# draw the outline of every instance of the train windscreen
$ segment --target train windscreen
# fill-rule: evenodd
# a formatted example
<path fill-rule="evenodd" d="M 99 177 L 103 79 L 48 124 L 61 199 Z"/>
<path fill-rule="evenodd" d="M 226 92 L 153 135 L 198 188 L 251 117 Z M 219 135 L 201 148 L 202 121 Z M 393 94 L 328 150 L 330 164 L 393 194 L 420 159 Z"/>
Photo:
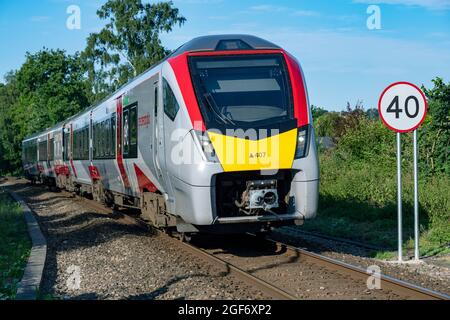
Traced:
<path fill-rule="evenodd" d="M 256 55 L 204 56 L 196 56 L 190 57 L 189 62 L 191 74 L 195 91 L 202 115 L 208 128 L 228 126 L 239 127 L 257 127 L 293 119 L 293 111 L 290 82 L 283 56 L 279 54 L 258 54 Z"/>

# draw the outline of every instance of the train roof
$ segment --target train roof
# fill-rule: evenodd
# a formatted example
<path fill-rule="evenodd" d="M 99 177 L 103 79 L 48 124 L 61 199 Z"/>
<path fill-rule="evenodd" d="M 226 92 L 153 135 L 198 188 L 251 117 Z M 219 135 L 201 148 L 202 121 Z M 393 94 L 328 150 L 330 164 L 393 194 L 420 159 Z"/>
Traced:
<path fill-rule="evenodd" d="M 266 40 L 255 36 L 243 34 L 228 34 L 224 35 L 211 35 L 198 37 L 191 40 L 181 46 L 170 55 L 175 56 L 188 52 L 199 51 L 208 51 L 231 50 L 243 49 L 250 50 L 275 49 L 280 49 L 280 47 Z"/>

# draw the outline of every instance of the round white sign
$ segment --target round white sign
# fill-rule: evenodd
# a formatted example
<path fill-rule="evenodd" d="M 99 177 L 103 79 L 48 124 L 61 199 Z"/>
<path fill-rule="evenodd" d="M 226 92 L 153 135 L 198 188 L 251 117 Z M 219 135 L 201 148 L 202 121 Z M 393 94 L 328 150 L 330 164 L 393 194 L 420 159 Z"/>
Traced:
<path fill-rule="evenodd" d="M 416 85 L 406 82 L 397 82 L 386 88 L 381 95 L 379 100 L 378 109 L 381 119 L 388 128 L 394 131 L 402 133 L 413 131 L 419 127 L 425 119 L 428 107 L 426 98 L 424 94 Z"/>

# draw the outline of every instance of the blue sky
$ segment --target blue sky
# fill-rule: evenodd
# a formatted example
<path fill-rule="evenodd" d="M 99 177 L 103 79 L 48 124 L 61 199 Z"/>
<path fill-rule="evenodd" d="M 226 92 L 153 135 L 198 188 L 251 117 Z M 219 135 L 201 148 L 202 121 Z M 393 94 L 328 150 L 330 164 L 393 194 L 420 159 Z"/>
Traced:
<path fill-rule="evenodd" d="M 353 104 L 360 98 L 366 108 L 375 107 L 380 93 L 389 84 L 396 81 L 409 81 L 419 85 L 430 86 L 432 78 L 439 76 L 450 82 L 450 0 L 321 0 L 317 1 L 205 0 L 174 0 L 175 5 L 187 19 L 186 23 L 169 34 L 162 35 L 163 44 L 170 49 L 174 49 L 195 36 L 224 33 L 247 33 L 263 37 L 283 47 L 294 55 L 301 62 L 307 82 L 311 103 L 332 110 L 342 110 L 348 100 Z M 104 1 L 98 0 L 24 0 L 18 1 L 0 0 L 0 39 L 2 46 L 0 53 L 0 78 L 9 70 L 19 68 L 24 61 L 25 52 L 36 52 L 43 47 L 64 49 L 71 53 L 82 50 L 89 33 L 100 30 L 103 23 L 95 13 Z M 66 29 L 67 7 L 73 3 L 81 8 L 81 30 Z M 366 11 L 370 4 L 377 4 L 381 10 L 381 30 L 369 30 L 365 24 L 369 16 Z"/>

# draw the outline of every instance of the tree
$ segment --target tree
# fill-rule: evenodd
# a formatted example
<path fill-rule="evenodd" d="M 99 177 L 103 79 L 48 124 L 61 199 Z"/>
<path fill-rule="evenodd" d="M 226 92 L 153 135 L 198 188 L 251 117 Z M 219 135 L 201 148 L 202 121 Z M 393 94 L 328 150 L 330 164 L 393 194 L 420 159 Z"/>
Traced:
<path fill-rule="evenodd" d="M 179 14 L 179 10 L 173 7 L 173 2 L 161 2 L 154 4 L 143 4 L 141 0 L 109 0 L 97 11 L 97 15 L 103 20 L 109 20 L 104 28 L 98 33 L 91 33 L 87 40 L 87 46 L 81 57 L 85 60 L 89 79 L 93 85 L 96 100 L 102 98 L 109 92 L 113 91 L 136 75 L 141 73 L 168 55 L 169 51 L 162 46 L 159 36 L 161 32 L 169 32 L 177 24 L 181 26 L 186 19 Z"/>
<path fill-rule="evenodd" d="M 312 105 L 311 106 L 311 110 L 314 121 L 315 120 L 317 119 L 328 112 L 326 109 Z"/>
<path fill-rule="evenodd" d="M 430 173 L 443 172 L 450 174 L 450 83 L 445 84 L 442 78 L 437 78 L 432 81 L 435 86 L 431 89 L 421 88 L 427 97 L 429 106 L 427 124 L 420 132 L 421 136 L 424 140 L 422 143 L 424 150 L 422 153 L 425 157 L 426 168 Z"/>
<path fill-rule="evenodd" d="M 371 108 L 367 110 L 366 113 L 367 118 L 372 119 L 370 120 L 375 120 L 379 119 L 379 116 L 378 109 L 374 108 Z"/>
<path fill-rule="evenodd" d="M 10 172 L 20 168 L 21 156 L 21 142 L 25 136 L 51 126 L 67 118 L 89 106 L 89 87 L 78 54 L 68 55 L 62 50 L 50 50 L 44 49 L 34 54 L 27 53 L 25 62 L 19 70 L 7 76 L 6 83 L 0 90 L 0 142 L 2 146 L 3 165 L 7 164 Z"/>

